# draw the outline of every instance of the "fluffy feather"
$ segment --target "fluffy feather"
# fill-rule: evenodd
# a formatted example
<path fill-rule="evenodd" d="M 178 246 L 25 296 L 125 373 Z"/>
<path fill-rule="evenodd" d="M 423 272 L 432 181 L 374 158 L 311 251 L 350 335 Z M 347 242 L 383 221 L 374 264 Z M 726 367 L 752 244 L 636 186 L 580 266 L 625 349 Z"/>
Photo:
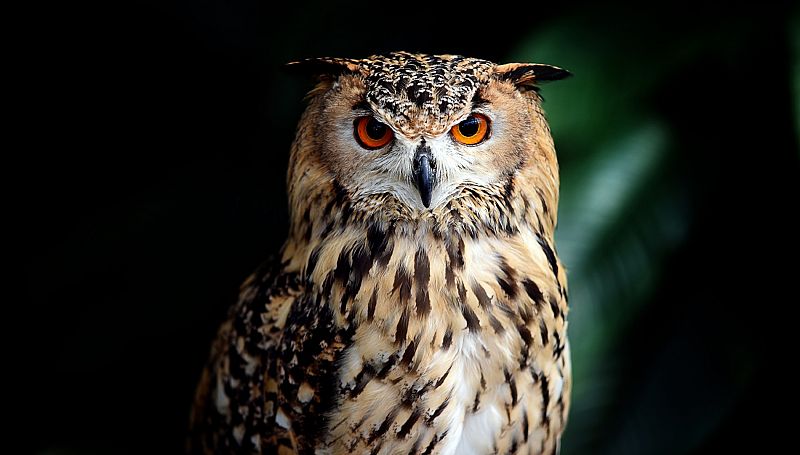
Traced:
<path fill-rule="evenodd" d="M 200 452 L 329 453 L 555 453 L 567 418 L 571 380 L 566 330 L 567 298 L 565 270 L 556 257 L 553 241 L 558 197 L 558 168 L 552 140 L 536 92 L 519 87 L 510 73 L 521 67 L 455 56 L 432 56 L 398 53 L 363 60 L 319 59 L 311 66 L 328 72 L 311 94 L 292 148 L 288 179 L 291 219 L 290 234 L 279 258 L 252 275 L 243 285 L 240 298 L 219 334 L 197 392 L 189 450 Z M 411 176 L 414 151 L 423 140 L 431 148 L 436 181 L 429 209 L 423 206 Z M 355 119 L 368 114 L 391 127 L 396 139 L 381 150 L 360 149 L 352 134 Z M 491 137 L 476 146 L 456 144 L 447 131 L 474 111 L 491 119 Z M 525 85 L 535 80 L 535 73 L 526 73 Z"/>

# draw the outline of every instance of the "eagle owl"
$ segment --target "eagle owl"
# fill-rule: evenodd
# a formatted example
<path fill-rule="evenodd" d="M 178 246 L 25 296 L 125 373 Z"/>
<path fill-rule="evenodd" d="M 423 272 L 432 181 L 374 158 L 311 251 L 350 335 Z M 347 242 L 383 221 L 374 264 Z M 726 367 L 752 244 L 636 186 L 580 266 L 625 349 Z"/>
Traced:
<path fill-rule="evenodd" d="M 570 358 L 566 332 L 567 301 L 566 274 L 554 250 L 559 178 L 553 142 L 542 110 L 537 83 L 567 77 L 568 71 L 542 64 L 503 64 L 451 55 L 424 55 L 401 52 L 364 59 L 318 58 L 291 65 L 318 78 L 319 84 L 311 91 L 291 151 L 287 182 L 291 216 L 289 236 L 277 258 L 258 269 L 241 287 L 240 298 L 220 330 L 196 393 L 189 444 L 191 452 L 432 454 L 555 453 L 566 422 L 571 384 Z"/>

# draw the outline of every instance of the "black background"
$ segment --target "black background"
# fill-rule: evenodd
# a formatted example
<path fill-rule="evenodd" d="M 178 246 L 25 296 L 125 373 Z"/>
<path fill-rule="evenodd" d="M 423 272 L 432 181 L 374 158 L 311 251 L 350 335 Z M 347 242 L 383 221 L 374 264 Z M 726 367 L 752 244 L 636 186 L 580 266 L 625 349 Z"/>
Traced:
<path fill-rule="evenodd" d="M 790 350 L 797 266 L 798 157 L 790 90 L 789 7 L 778 5 L 703 6 L 668 2 L 641 11 L 617 4 L 602 8 L 585 3 L 503 4 L 424 6 L 292 2 L 277 9 L 252 1 L 186 1 L 63 5 L 30 12 L 30 25 L 16 35 L 15 46 L 22 74 L 19 109 L 11 126 L 21 138 L 5 171 L 15 233 L 10 246 L 23 252 L 15 268 L 23 277 L 12 286 L 24 295 L 6 302 L 11 308 L 6 324 L 13 354 L 5 368 L 23 387 L 7 390 L 22 406 L 14 418 L 24 447 L 100 453 L 180 452 L 194 386 L 214 333 L 243 278 L 282 243 L 288 224 L 284 183 L 289 144 L 310 82 L 287 76 L 281 66 L 290 60 L 325 55 L 357 57 L 399 49 L 436 53 L 458 53 L 500 61 L 526 33 L 568 12 L 587 8 L 594 19 L 620 34 L 630 19 L 658 29 L 667 41 L 680 34 L 684 25 L 728 20 L 750 23 L 746 37 L 720 37 L 720 51 L 681 67 L 652 103 L 673 125 L 687 167 L 695 217 L 686 243 L 669 258 L 654 301 L 635 324 L 620 355 L 626 372 L 624 387 L 634 387 L 648 365 L 649 352 L 677 329 L 721 357 L 709 359 L 706 372 L 684 371 L 677 353 L 672 373 L 686 380 L 661 392 L 667 397 L 691 394 L 701 401 L 705 387 L 724 387 L 728 360 L 746 359 L 756 373 L 718 427 L 702 442 L 697 452 L 767 450 L 788 434 L 787 422 L 776 414 L 794 397 L 794 381 L 786 369 L 795 362 Z M 622 392 L 608 418 L 609 433 L 632 405 Z M 675 439 L 682 435 L 679 417 L 671 421 Z"/>

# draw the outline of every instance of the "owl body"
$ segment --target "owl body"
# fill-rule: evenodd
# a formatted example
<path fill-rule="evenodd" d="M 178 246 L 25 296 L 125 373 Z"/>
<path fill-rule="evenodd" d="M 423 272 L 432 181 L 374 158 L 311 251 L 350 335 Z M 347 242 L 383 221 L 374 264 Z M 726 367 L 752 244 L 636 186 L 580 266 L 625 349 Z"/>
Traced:
<path fill-rule="evenodd" d="M 291 219 L 290 234 L 279 257 L 261 267 L 243 284 L 239 300 L 221 329 L 198 389 L 192 419 L 191 452 L 442 454 L 555 453 L 568 415 L 571 378 L 566 326 L 566 276 L 553 247 L 559 181 L 555 154 L 535 84 L 565 76 L 563 70 L 545 65 L 501 64 L 460 57 L 396 53 L 363 60 L 317 59 L 300 64 L 321 77 L 301 121 L 292 149 L 288 179 Z"/>

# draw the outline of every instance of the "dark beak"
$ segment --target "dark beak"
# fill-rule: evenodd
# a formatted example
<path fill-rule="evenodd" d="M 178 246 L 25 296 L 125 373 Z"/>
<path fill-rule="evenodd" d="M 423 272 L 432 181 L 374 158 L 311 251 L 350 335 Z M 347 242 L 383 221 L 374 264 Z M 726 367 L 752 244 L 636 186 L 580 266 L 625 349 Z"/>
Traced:
<path fill-rule="evenodd" d="M 426 208 L 430 208 L 431 195 L 434 184 L 434 178 L 433 173 L 435 170 L 435 163 L 433 160 L 430 149 L 424 141 L 417 147 L 414 158 L 413 165 L 414 180 L 421 197 L 422 203 Z"/>

